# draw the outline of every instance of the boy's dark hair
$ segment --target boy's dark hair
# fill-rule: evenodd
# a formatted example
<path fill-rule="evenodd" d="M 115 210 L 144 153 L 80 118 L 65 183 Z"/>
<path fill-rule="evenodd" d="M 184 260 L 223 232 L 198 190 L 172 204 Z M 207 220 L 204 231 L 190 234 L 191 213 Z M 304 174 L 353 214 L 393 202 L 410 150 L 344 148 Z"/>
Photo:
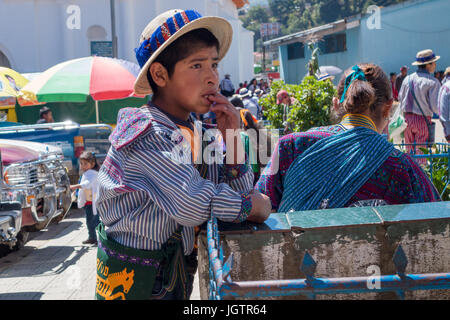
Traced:
<path fill-rule="evenodd" d="M 179 38 L 172 43 L 163 51 L 158 56 L 154 61 L 162 64 L 168 72 L 169 78 L 173 75 L 175 64 L 189 56 L 195 51 L 202 48 L 215 46 L 219 51 L 219 42 L 215 36 L 208 30 L 204 28 L 200 28 L 189 32 Z M 156 95 L 158 91 L 158 87 L 151 77 L 150 68 L 147 71 L 147 77 L 154 95 Z"/>
<path fill-rule="evenodd" d="M 97 160 L 95 156 L 95 153 L 88 151 L 83 151 L 79 158 L 80 160 L 84 160 L 90 162 L 95 163 L 94 167 L 91 169 L 98 171 L 99 171 L 100 167 L 97 162 Z"/>

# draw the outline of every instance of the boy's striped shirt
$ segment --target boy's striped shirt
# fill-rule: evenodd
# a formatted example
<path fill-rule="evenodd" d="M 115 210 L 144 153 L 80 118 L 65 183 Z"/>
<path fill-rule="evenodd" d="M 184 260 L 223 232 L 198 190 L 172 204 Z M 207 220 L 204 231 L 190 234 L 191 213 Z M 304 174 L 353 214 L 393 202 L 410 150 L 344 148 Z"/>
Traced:
<path fill-rule="evenodd" d="M 185 254 L 189 254 L 193 249 L 194 241 L 194 227 L 209 220 L 211 209 L 219 220 L 233 222 L 239 221 L 243 213 L 243 193 L 252 190 L 253 173 L 247 164 L 235 166 L 214 164 L 208 165 L 208 179 L 203 179 L 193 164 L 181 160 L 192 155 L 180 154 L 178 160 L 173 151 L 177 146 L 173 133 L 177 126 L 164 113 L 154 106 L 149 106 L 138 109 L 134 109 L 129 114 L 126 109 L 119 115 L 116 130 L 128 130 L 126 134 L 118 131 L 120 146 L 113 143 L 99 173 L 99 195 L 97 205 L 101 220 L 105 225 L 108 236 L 122 245 L 138 249 L 153 250 L 160 249 L 179 225 L 183 225 L 183 241 Z M 133 117 L 139 120 L 135 126 L 127 124 L 133 121 Z M 151 121 L 150 126 L 144 121 Z M 177 149 L 181 154 L 184 149 Z M 127 140 L 127 135 L 132 138 Z"/>

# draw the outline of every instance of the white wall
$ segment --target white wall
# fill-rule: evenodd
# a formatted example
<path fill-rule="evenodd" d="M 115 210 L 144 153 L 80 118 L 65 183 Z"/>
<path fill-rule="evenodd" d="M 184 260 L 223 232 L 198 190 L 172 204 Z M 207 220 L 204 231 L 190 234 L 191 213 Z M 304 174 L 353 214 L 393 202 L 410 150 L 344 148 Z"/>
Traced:
<path fill-rule="evenodd" d="M 13 69 L 23 73 L 32 72 L 41 72 L 56 64 L 67 60 L 90 55 L 90 44 L 87 33 L 89 28 L 95 25 L 102 27 L 106 32 L 106 40 L 111 40 L 110 0 L 0 0 L 0 49 L 7 57 Z M 219 69 L 221 79 L 225 73 L 230 73 L 235 86 L 240 82 L 251 79 L 253 75 L 253 34 L 242 27 L 237 15 L 236 7 L 231 0 L 192 0 L 188 1 L 174 0 L 115 0 L 116 30 L 118 41 L 118 58 L 136 62 L 134 48 L 138 46 L 138 40 L 141 32 L 149 22 L 158 14 L 173 8 L 186 9 L 195 9 L 203 15 L 216 15 L 225 18 L 232 24 L 234 32 L 232 45 L 227 55 L 221 63 Z M 67 22 L 74 13 L 67 13 L 68 7 L 73 4 L 80 7 L 80 28 L 70 30 L 67 26 Z"/>

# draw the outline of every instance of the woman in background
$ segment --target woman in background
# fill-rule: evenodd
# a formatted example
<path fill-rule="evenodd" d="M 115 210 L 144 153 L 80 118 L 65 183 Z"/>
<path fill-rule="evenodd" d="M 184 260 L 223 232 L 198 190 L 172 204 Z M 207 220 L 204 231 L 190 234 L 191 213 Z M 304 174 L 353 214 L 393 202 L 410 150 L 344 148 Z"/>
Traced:
<path fill-rule="evenodd" d="M 381 134 L 388 123 L 393 100 L 390 80 L 380 67 L 372 64 L 360 64 L 345 72 L 338 86 L 338 97 L 333 98 L 333 110 L 338 110 L 343 114 L 340 123 L 330 126 L 313 128 L 305 132 L 292 133 L 281 138 L 270 161 L 256 185 L 254 189 L 270 196 L 273 211 L 281 212 L 346 207 L 377 199 L 386 204 L 396 204 L 440 201 L 440 197 L 434 186 L 419 165 L 408 155 L 394 148 Z"/>

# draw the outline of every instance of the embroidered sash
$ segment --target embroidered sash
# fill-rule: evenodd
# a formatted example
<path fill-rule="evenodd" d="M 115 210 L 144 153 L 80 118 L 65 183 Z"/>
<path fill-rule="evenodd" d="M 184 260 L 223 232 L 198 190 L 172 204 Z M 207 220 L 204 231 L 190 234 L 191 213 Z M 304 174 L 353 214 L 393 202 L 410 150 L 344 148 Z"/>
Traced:
<path fill-rule="evenodd" d="M 187 299 L 188 294 L 186 286 L 186 277 L 185 262 L 182 250 L 181 235 L 181 228 L 170 237 L 160 250 L 140 250 L 123 246 L 107 237 L 105 230 L 104 224 L 100 223 L 97 227 L 98 236 L 97 265 L 96 299 L 101 300 L 116 300 L 114 299 L 129 300 L 158 299 L 168 292 L 172 292 L 177 286 L 182 286 L 184 290 L 184 299 Z M 162 273 L 163 283 L 163 287 L 158 296 L 151 295 L 158 272 Z"/>

